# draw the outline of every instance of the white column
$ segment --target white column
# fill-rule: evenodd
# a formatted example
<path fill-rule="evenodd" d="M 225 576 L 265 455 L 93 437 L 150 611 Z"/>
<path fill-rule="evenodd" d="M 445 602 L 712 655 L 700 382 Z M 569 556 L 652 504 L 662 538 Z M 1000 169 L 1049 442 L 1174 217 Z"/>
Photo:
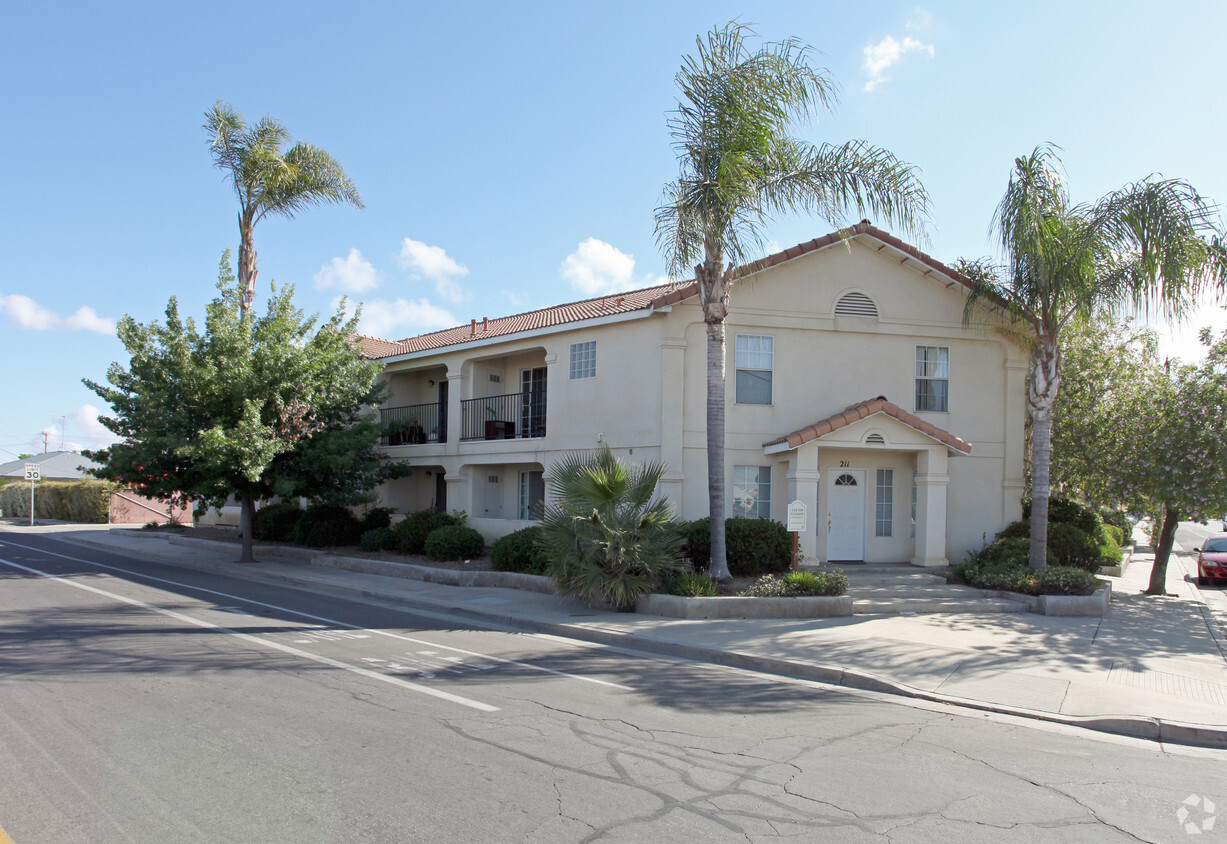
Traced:
<path fill-rule="evenodd" d="M 470 379 L 465 367 L 461 365 L 455 366 L 449 365 L 446 376 L 448 384 L 447 409 L 447 441 L 444 453 L 451 454 L 458 454 L 462 420 L 461 404 L 462 398 L 468 398 L 466 389 Z M 448 477 L 447 481 L 450 485 L 452 479 Z M 449 488 L 449 502 L 452 501 Z"/>
<path fill-rule="evenodd" d="M 917 566 L 936 567 L 948 565 L 946 553 L 947 489 L 949 483 L 947 450 L 942 446 L 934 446 L 917 453 L 917 500 L 916 533 L 914 540 L 914 555 L 910 563 Z"/>
<path fill-rule="evenodd" d="M 817 560 L 817 525 L 819 521 L 818 502 L 820 474 L 818 467 L 818 446 L 812 443 L 802 446 L 791 453 L 791 457 L 787 465 L 787 478 L 788 498 L 778 510 L 786 513 L 786 508 L 792 501 L 799 500 L 805 504 L 807 512 L 807 529 L 798 536 L 799 549 L 803 562 L 808 561 L 813 562 Z"/>

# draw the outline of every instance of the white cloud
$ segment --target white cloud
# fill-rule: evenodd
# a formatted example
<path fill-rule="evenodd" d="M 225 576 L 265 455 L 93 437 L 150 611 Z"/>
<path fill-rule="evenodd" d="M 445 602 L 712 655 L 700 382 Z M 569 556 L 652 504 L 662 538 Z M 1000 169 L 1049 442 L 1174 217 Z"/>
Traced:
<path fill-rule="evenodd" d="M 403 239 L 401 251 L 398 256 L 398 261 L 401 266 L 415 275 L 433 282 L 439 294 L 449 301 L 455 303 L 464 302 L 469 296 L 456 281 L 468 275 L 469 269 L 451 258 L 442 247 L 428 245 L 407 237 Z"/>
<path fill-rule="evenodd" d="M 888 35 L 876 45 L 867 46 L 863 50 L 864 58 L 862 68 L 867 77 L 863 91 L 871 92 L 890 78 L 887 74 L 888 70 L 908 55 L 918 53 L 932 58 L 935 52 L 934 47 L 909 36 L 905 36 L 901 42 L 892 36 Z"/>
<path fill-rule="evenodd" d="M 91 447 L 109 445 L 120 440 L 114 433 L 102 425 L 99 421 L 100 409 L 90 404 L 85 404 L 71 411 L 68 417 L 73 432 L 82 436 Z"/>
<path fill-rule="evenodd" d="M 385 339 L 400 339 L 417 334 L 453 327 L 459 324 L 457 319 L 447 310 L 434 305 L 425 299 L 414 301 L 397 299 L 393 300 L 376 300 L 363 303 L 358 329 L 359 333 Z M 353 313 L 353 302 L 347 304 L 348 313 Z M 334 310 L 339 304 L 340 297 L 332 301 Z"/>
<path fill-rule="evenodd" d="M 372 289 L 378 286 L 380 282 L 379 274 L 371 263 L 365 259 L 357 248 L 351 248 L 346 258 L 333 257 L 331 264 L 323 266 L 314 277 L 315 285 L 320 288 L 338 288 L 348 293 L 357 293 Z"/>
<path fill-rule="evenodd" d="M 622 252 L 608 243 L 590 237 L 578 245 L 577 249 L 561 263 L 560 272 L 563 278 L 569 281 L 572 287 L 588 296 L 593 296 L 627 290 L 634 287 L 633 274 L 635 262 L 633 256 Z"/>
<path fill-rule="evenodd" d="M 37 330 L 49 330 L 59 328 L 78 330 L 88 330 L 104 334 L 114 334 L 116 326 L 115 319 L 99 317 L 92 307 L 84 306 L 80 308 L 71 316 L 62 318 L 25 295 L 13 294 L 6 296 L 0 296 L 0 311 L 7 311 L 10 322 L 22 328 Z"/>

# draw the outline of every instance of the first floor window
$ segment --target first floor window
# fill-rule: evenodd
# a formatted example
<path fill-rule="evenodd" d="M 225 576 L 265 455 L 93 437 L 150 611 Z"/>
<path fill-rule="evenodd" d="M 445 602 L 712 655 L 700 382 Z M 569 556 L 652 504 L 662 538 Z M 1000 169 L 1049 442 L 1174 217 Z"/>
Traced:
<path fill-rule="evenodd" d="M 543 471 L 521 471 L 520 480 L 518 516 L 520 520 L 541 519 L 545 495 L 543 475 Z"/>
<path fill-rule="evenodd" d="M 736 402 L 743 404 L 772 404 L 773 358 L 773 337 L 762 335 L 737 335 L 735 342 L 736 380 Z"/>
<path fill-rule="evenodd" d="M 733 511 L 731 515 L 736 518 L 754 518 L 769 519 L 771 515 L 770 467 L 748 466 L 734 466 L 733 483 Z"/>
<path fill-rule="evenodd" d="M 893 469 L 877 469 L 875 536 L 888 537 L 893 535 Z"/>
<path fill-rule="evenodd" d="M 915 411 L 948 412 L 949 368 L 949 347 L 935 346 L 917 346 L 915 366 Z"/>
<path fill-rule="evenodd" d="M 570 344 L 569 380 L 574 380 L 588 378 L 594 378 L 596 374 L 596 341 L 585 341 L 585 342 Z"/>

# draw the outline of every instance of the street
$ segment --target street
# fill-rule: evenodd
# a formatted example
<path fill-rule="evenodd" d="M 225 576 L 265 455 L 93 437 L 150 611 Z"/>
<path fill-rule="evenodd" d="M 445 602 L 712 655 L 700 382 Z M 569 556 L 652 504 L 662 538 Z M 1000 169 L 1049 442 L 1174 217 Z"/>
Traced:
<path fill-rule="evenodd" d="M 786 837 L 806 841 L 1183 841 L 1191 823 L 1209 840 L 1227 835 L 1227 822 L 1212 826 L 1227 801 L 1227 753 L 1148 742 L 644 654 L 512 629 L 486 628 L 450 615 L 342 598 L 184 569 L 0 528 L 0 827 L 18 844 L 53 842 L 759 841 Z M 1196 530 L 1182 528 L 1181 545 L 1196 546 Z"/>

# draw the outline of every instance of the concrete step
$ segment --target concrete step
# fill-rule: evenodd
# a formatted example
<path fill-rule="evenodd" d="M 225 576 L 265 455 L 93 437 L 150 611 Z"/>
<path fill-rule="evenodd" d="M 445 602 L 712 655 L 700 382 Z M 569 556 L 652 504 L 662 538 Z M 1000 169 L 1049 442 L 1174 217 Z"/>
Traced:
<path fill-rule="evenodd" d="M 1026 611 L 1024 604 L 1009 600 L 996 598 L 967 597 L 955 599 L 947 598 L 911 598 L 905 597 L 874 599 L 861 599 L 854 596 L 853 611 L 855 615 L 878 614 L 910 614 L 933 613 L 978 614 L 1019 613 Z"/>

